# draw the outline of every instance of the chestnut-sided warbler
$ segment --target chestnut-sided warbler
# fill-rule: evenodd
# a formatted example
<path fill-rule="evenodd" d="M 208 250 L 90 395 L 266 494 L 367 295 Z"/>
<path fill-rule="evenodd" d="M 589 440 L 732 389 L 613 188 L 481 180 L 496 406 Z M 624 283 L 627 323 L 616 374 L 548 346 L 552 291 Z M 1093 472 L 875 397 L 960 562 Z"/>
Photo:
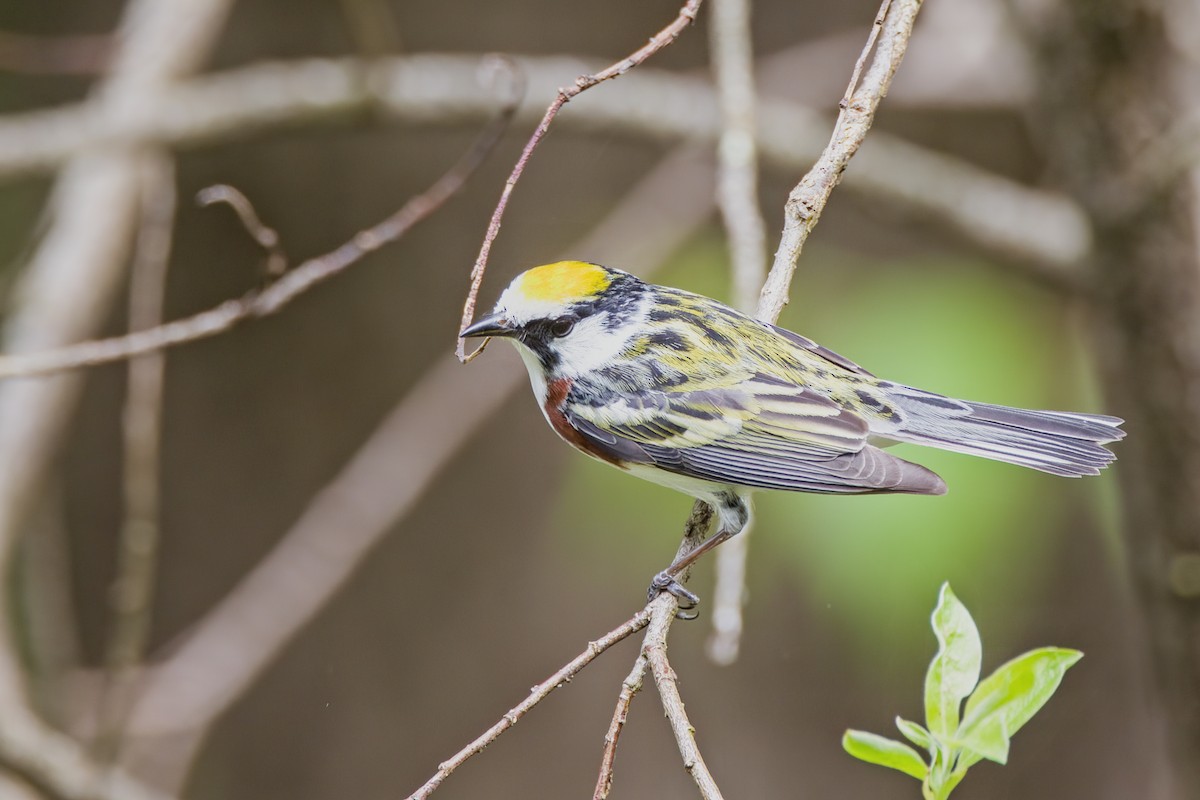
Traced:
<path fill-rule="evenodd" d="M 848 494 L 887 493 L 944 494 L 945 482 L 929 469 L 886 453 L 881 447 L 896 442 L 910 442 L 993 459 L 1069 477 L 1097 474 L 1116 457 L 1100 444 L 1123 438 L 1119 418 L 1081 413 L 1028 410 L 954 399 L 875 377 L 860 366 L 802 336 L 752 318 L 714 300 L 688 292 L 647 283 L 626 272 L 585 262 L 567 261 L 535 267 L 514 278 L 491 313 L 460 332 L 462 337 L 505 337 L 514 343 L 528 370 L 535 395 L 549 424 L 562 439 L 587 454 L 638 476 L 684 492 L 710 504 L 718 518 L 714 535 L 654 578 L 651 594 L 665 589 L 694 604 L 696 598 L 674 580 L 698 556 L 742 530 L 750 518 L 749 495 L 756 489 Z"/>

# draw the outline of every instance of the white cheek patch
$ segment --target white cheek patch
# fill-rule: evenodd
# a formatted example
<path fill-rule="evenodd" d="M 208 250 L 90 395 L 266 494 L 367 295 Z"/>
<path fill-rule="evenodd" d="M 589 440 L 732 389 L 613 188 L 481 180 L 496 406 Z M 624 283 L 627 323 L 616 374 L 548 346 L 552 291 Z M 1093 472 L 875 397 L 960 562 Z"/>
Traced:
<path fill-rule="evenodd" d="M 608 365 L 615 361 L 636 334 L 638 326 L 634 324 L 626 324 L 615 330 L 609 330 L 604 326 L 609 317 L 607 312 L 600 312 L 577 322 L 569 335 L 555 341 L 553 345 L 560 358 L 559 370 L 565 377 L 576 377 Z"/>

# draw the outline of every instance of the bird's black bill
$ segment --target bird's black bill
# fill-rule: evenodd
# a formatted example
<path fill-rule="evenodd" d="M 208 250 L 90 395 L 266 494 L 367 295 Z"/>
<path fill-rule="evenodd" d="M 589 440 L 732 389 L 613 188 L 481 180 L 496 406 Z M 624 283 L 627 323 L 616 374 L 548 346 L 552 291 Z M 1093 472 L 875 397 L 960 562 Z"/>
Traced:
<path fill-rule="evenodd" d="M 510 337 L 518 335 L 519 331 L 510 325 L 507 319 L 499 314 L 492 314 L 476 321 L 459 333 L 460 338 L 497 337 Z"/>

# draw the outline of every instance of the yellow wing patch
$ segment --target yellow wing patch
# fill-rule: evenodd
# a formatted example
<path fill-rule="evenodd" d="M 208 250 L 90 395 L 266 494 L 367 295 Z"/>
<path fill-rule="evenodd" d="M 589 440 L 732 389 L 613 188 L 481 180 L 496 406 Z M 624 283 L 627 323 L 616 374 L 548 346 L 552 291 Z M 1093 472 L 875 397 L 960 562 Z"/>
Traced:
<path fill-rule="evenodd" d="M 577 261 L 563 261 L 532 268 L 520 276 L 518 290 L 527 299 L 557 303 L 592 297 L 599 294 L 609 286 L 611 278 L 608 272 L 598 265 Z"/>

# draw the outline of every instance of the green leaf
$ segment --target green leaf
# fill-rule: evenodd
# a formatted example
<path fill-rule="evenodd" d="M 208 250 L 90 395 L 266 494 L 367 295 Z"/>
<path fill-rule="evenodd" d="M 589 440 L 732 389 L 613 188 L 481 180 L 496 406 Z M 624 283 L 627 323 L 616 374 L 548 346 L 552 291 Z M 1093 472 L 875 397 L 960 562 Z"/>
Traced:
<path fill-rule="evenodd" d="M 957 760 L 957 769 L 964 771 L 984 758 L 986 756 L 971 749 L 965 749 L 960 747 L 960 754 Z"/>
<path fill-rule="evenodd" d="M 960 703 L 974 690 L 979 678 L 981 659 L 981 643 L 978 631 L 968 611 L 955 596 L 948 583 L 943 583 L 938 603 L 931 617 L 931 623 L 939 644 L 939 649 L 927 672 L 925 687 L 926 722 L 928 729 L 936 738 L 948 739 L 958 727 Z"/>
<path fill-rule="evenodd" d="M 962 722 L 955 737 L 956 743 L 966 749 L 1001 764 L 1006 763 L 1010 738 L 1048 701 L 1060 684 L 1066 670 L 1084 656 L 1079 650 L 1049 647 L 1030 651 L 1006 663 L 982 681 L 967 703 Z"/>
<path fill-rule="evenodd" d="M 1000 764 L 1006 764 L 1008 755 L 1010 742 L 1010 734 L 1003 718 L 993 718 L 976 728 L 961 735 L 956 743 L 962 750 L 958 764 L 969 766 L 985 758 Z"/>
<path fill-rule="evenodd" d="M 933 746 L 932 738 L 927 730 L 922 726 L 916 723 L 897 716 L 895 721 L 898 729 L 910 742 L 926 750 L 931 750 Z"/>
<path fill-rule="evenodd" d="M 876 734 L 855 730 L 847 730 L 843 737 L 842 744 L 846 752 L 854 757 L 864 761 L 898 770 L 919 780 L 924 780 L 928 772 L 928 768 L 917 752 L 905 744 Z"/>

